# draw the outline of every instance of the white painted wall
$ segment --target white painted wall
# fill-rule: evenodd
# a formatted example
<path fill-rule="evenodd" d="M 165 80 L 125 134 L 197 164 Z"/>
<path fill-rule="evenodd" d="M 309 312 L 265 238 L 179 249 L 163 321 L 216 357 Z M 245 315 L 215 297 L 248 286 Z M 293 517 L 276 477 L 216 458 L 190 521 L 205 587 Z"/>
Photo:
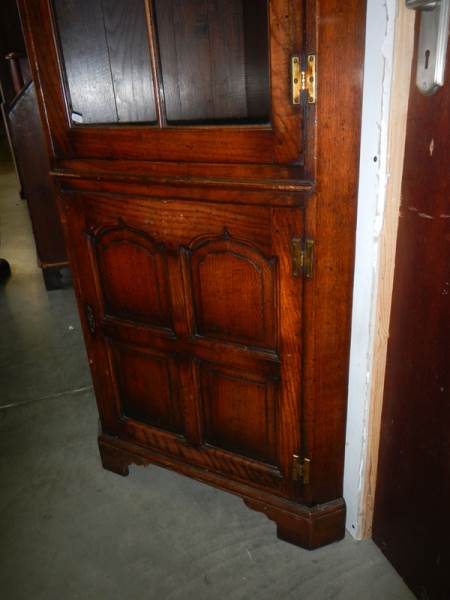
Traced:
<path fill-rule="evenodd" d="M 344 495 L 347 505 L 347 529 L 358 540 L 361 536 L 361 498 L 367 446 L 367 420 L 369 407 L 376 290 L 378 267 L 379 241 L 385 203 L 387 175 L 386 169 L 387 151 L 388 116 L 391 85 L 395 14 L 398 0 L 367 0 L 367 21 L 364 76 L 361 151 L 358 204 L 358 215 L 350 364 L 345 470 L 344 475 Z"/>

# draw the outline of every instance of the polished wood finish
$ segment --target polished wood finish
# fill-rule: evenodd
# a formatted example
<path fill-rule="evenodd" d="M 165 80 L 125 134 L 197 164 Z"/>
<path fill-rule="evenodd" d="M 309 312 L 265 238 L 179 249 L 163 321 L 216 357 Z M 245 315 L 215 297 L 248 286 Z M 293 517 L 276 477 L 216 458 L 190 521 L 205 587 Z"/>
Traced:
<path fill-rule="evenodd" d="M 11 103 L 3 103 L 2 108 L 3 118 L 7 129 L 10 145 L 22 187 L 21 193 L 26 200 L 30 214 L 39 265 L 42 269 L 44 282 L 48 290 L 60 288 L 59 269 L 68 265 L 65 242 L 57 208 L 55 194 L 49 171 L 50 167 L 33 81 L 28 83 Z"/>
<path fill-rule="evenodd" d="M 57 188 L 101 422 L 100 449 L 105 468 L 127 475 L 129 464 L 159 464 L 237 494 L 277 523 L 279 537 L 311 549 L 342 537 L 346 509 L 341 497 L 360 109 L 364 11 L 360 2 L 269 0 L 266 16 L 258 3 L 228 3 L 192 2 L 144 3 L 156 103 L 157 125 L 71 125 L 63 74 L 64 69 L 49 0 L 19 0 L 47 131 L 52 173 Z M 292 53 L 318 53 L 318 105 L 291 105 L 289 67 Z M 292 261 L 292 238 L 316 239 L 317 257 L 312 280 L 294 275 Z M 303 485 L 295 474 L 295 455 L 312 458 L 311 479 Z M 184 55 L 164 56 L 164 45 L 177 38 Z M 183 71 L 164 94 L 164 75 L 182 66 Z M 270 121 L 265 123 L 264 91 L 270 79 Z M 233 44 L 225 58 L 224 39 Z M 180 14 L 185 15 L 186 30 L 181 27 Z M 267 60 L 260 55 L 267 41 Z M 202 75 L 196 88 L 195 73 Z"/>
<path fill-rule="evenodd" d="M 212 205 L 143 197 L 129 199 L 120 196 L 66 191 L 61 196 L 69 227 L 70 247 L 76 246 L 75 264 L 87 265 L 79 275 L 85 303 L 92 307 L 97 323 L 95 339 L 104 368 L 113 371 L 108 423 L 103 424 L 108 433 L 147 440 L 161 449 L 170 444 L 172 454 L 186 455 L 186 444 L 201 447 L 201 452 L 190 451 L 192 461 L 217 467 L 220 460 L 224 463 L 220 468 L 266 486 L 268 481 L 283 495 L 297 494 L 290 480 L 291 459 L 299 447 L 299 429 L 292 428 L 292 421 L 300 423 L 299 406 L 295 398 L 299 392 L 297 371 L 300 366 L 300 349 L 295 330 L 300 330 L 300 312 L 284 316 L 281 308 L 286 305 L 279 292 L 301 298 L 301 279 L 291 278 L 290 240 L 294 233 L 302 231 L 301 214 L 297 209 L 272 209 L 265 207 L 236 207 L 232 204 Z M 142 402 L 142 392 L 150 383 L 148 376 L 158 381 L 159 402 L 146 400 L 160 416 L 160 422 L 145 417 L 144 422 L 159 428 L 146 431 L 135 417 Z M 184 428 L 177 428 L 169 421 L 178 397 L 183 398 Z M 262 459 L 258 464 L 252 457 L 264 451 L 256 446 L 260 441 L 277 455 L 269 468 Z M 254 441 L 249 453 L 243 452 L 239 440 L 233 440 L 233 432 L 246 424 L 247 445 Z M 127 358 L 117 361 L 118 345 L 128 347 Z M 236 404 L 229 403 L 230 394 L 241 400 Z M 132 379 L 140 379 L 142 384 L 129 385 Z M 89 233 L 90 243 L 86 244 L 84 231 Z M 164 402 L 168 413 L 160 415 Z M 185 439 L 167 433 L 174 430 Z M 297 318 L 297 328 L 290 325 Z M 275 420 L 274 401 L 278 408 Z M 132 413 L 125 411 L 132 404 Z"/>
<path fill-rule="evenodd" d="M 161 68 L 165 94 L 165 104 L 168 123 L 248 122 L 270 122 L 268 72 L 267 1 L 245 2 L 238 0 L 203 1 L 193 0 L 155 0 L 155 12 L 161 50 Z"/>
<path fill-rule="evenodd" d="M 49 165 L 33 81 L 29 83 L 11 104 L 5 105 L 4 110 L 4 118 L 8 127 L 9 137 L 24 185 L 23 191 L 29 208 L 39 263 L 43 269 L 63 266 L 67 265 L 65 245 L 63 234 L 56 206 L 55 196 L 49 173 Z"/>
<path fill-rule="evenodd" d="M 275 497 L 255 488 L 223 478 L 220 474 L 197 468 L 193 465 L 176 461 L 172 457 L 143 452 L 141 447 L 116 441 L 103 435 L 99 440 L 100 454 L 104 468 L 122 476 L 129 476 L 129 465 L 145 465 L 154 463 L 176 471 L 218 488 L 224 489 L 242 498 L 248 507 L 264 514 L 276 524 L 279 539 L 311 550 L 342 539 L 345 534 L 345 504 L 342 498 L 310 508 L 295 502 Z"/>
<path fill-rule="evenodd" d="M 373 534 L 375 541 L 417 595 L 432 600 L 447 600 L 450 596 L 450 554 L 448 541 L 450 533 L 450 464 L 449 441 L 450 406 L 449 398 L 450 276 L 449 246 L 450 236 L 450 181 L 448 172 L 449 142 L 450 61 L 447 55 L 446 84 L 433 96 L 422 96 L 415 87 L 415 64 L 413 65 L 407 126 L 405 155 L 386 374 L 385 384 Z"/>
<path fill-rule="evenodd" d="M 50 168 L 42 126 L 38 110 L 34 84 L 30 81 L 11 104 L 5 104 L 3 108 L 4 120 L 7 125 L 10 142 L 23 184 L 23 193 L 27 201 L 31 219 L 39 264 L 44 272 L 44 280 L 48 289 L 58 287 L 56 281 L 52 285 L 51 278 L 46 272 L 68 265 L 64 237 L 56 205 L 55 194 L 49 173 Z"/>
<path fill-rule="evenodd" d="M 272 103 L 271 126 L 257 128 L 240 126 L 220 127 L 179 128 L 141 127 L 71 127 L 70 114 L 64 91 L 64 70 L 53 24 L 53 13 L 50 0 L 38 0 L 32 3 L 21 3 L 23 21 L 41 24 L 32 31 L 35 47 L 46 48 L 46 53 L 39 56 L 41 68 L 40 81 L 46 100 L 46 118 L 49 123 L 52 148 L 59 158 L 77 157 L 114 159 L 163 160 L 197 162 L 247 163 L 263 164 L 295 162 L 301 159 L 301 131 L 302 113 L 301 108 L 290 103 L 290 83 L 289 74 L 290 56 L 293 50 L 302 46 L 301 0 L 271 0 L 270 5 L 271 36 L 270 53 L 271 99 Z"/>
<path fill-rule="evenodd" d="M 306 501 L 311 504 L 323 502 L 342 495 L 345 442 L 345 421 L 347 397 L 354 249 L 359 151 L 359 125 L 361 112 L 362 66 L 363 62 L 365 2 L 322 1 L 316 13 L 314 0 L 308 0 L 306 18 L 306 52 L 317 47 L 319 65 L 316 119 L 312 107 L 307 119 L 306 135 L 311 149 L 306 156 L 305 169 L 307 176 L 316 181 L 317 193 L 310 199 L 305 215 L 305 228 L 309 236 L 316 240 L 314 281 L 305 286 L 304 314 L 308 316 L 308 325 L 305 329 L 303 398 L 304 446 L 306 453 L 312 460 L 312 471 L 315 483 L 305 490 Z M 314 27 L 318 19 L 318 30 Z"/>
<path fill-rule="evenodd" d="M 21 91 L 24 86 L 24 79 L 21 71 L 20 62 L 20 55 L 13 53 L 9 53 L 5 58 L 9 63 L 12 83 L 15 95 Z"/>
<path fill-rule="evenodd" d="M 0 49 L 3 54 L 0 58 L 0 81 L 3 100 L 1 107 L 2 115 L 18 179 L 20 183 L 20 194 L 27 202 L 31 220 L 39 265 L 42 269 L 45 286 L 49 290 L 61 287 L 60 268 L 68 265 L 65 243 L 56 203 L 55 193 L 49 172 L 50 165 L 47 153 L 45 134 L 40 117 L 35 87 L 31 79 L 30 69 L 25 49 L 17 7 L 14 1 L 6 0 L 0 4 Z"/>
<path fill-rule="evenodd" d="M 74 3 L 70 0 L 54 0 L 55 16 L 64 62 L 65 72 L 70 95 L 70 108 L 78 117 L 77 122 L 90 123 L 103 123 L 154 122 L 156 118 L 152 76 L 147 38 L 144 3 L 140 0 L 132 0 L 125 3 L 121 0 L 78 0 Z"/>

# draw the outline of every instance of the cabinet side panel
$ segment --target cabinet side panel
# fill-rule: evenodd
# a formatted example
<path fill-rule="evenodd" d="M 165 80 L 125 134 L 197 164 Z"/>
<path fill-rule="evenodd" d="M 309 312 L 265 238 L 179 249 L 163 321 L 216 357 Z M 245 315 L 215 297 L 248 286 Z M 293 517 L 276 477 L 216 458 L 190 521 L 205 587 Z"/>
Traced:
<path fill-rule="evenodd" d="M 313 503 L 327 501 L 342 496 L 349 353 L 357 193 L 365 22 L 365 3 L 358 0 L 350 0 L 344 3 L 337 0 L 325 0 L 319 3 L 307 0 L 307 17 L 308 47 L 314 48 L 317 43 L 318 66 L 317 129 L 317 150 L 309 162 L 309 168 L 317 173 L 317 195 L 312 199 L 306 212 L 306 235 L 315 239 L 315 258 L 314 277 L 306 282 L 304 313 L 309 322 L 305 330 L 305 376 L 304 383 L 305 451 L 311 459 L 311 485 L 306 488 L 306 501 Z M 314 38 L 314 23 L 317 23 L 317 39 Z"/>

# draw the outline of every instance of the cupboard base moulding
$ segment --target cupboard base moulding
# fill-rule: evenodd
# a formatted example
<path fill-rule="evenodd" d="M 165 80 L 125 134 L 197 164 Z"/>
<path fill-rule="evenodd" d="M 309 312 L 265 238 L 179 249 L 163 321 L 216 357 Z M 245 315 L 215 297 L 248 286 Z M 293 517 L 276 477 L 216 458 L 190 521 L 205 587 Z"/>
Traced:
<path fill-rule="evenodd" d="M 158 453 L 123 440 L 102 434 L 98 439 L 103 468 L 122 476 L 128 476 L 130 464 L 143 466 L 153 464 L 167 468 L 241 497 L 248 507 L 264 514 L 276 524 L 278 538 L 306 549 L 312 550 L 341 539 L 345 536 L 345 519 L 346 511 L 344 499 L 340 498 L 330 502 L 309 507 L 263 492 L 255 490 L 244 484 L 236 482 L 218 474 Z"/>

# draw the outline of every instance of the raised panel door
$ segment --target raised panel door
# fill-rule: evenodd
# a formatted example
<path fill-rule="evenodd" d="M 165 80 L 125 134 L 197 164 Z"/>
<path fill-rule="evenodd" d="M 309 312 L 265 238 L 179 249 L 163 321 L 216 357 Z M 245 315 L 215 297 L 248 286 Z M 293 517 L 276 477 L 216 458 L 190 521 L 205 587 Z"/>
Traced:
<path fill-rule="evenodd" d="M 292 458 L 300 450 L 300 349 L 301 279 L 293 277 L 289 252 L 291 235 L 303 233 L 300 210 L 204 205 L 174 200 L 168 203 L 161 200 L 77 193 L 64 195 L 67 209 L 72 214 L 69 234 L 78 253 L 76 262 L 85 305 L 90 307 L 95 324 L 87 341 L 98 352 L 93 369 L 100 395 L 108 407 L 104 424 L 105 431 L 239 480 L 247 481 L 287 497 L 298 497 L 300 486 L 291 480 Z M 107 394 L 99 381 L 107 370 Z"/>

